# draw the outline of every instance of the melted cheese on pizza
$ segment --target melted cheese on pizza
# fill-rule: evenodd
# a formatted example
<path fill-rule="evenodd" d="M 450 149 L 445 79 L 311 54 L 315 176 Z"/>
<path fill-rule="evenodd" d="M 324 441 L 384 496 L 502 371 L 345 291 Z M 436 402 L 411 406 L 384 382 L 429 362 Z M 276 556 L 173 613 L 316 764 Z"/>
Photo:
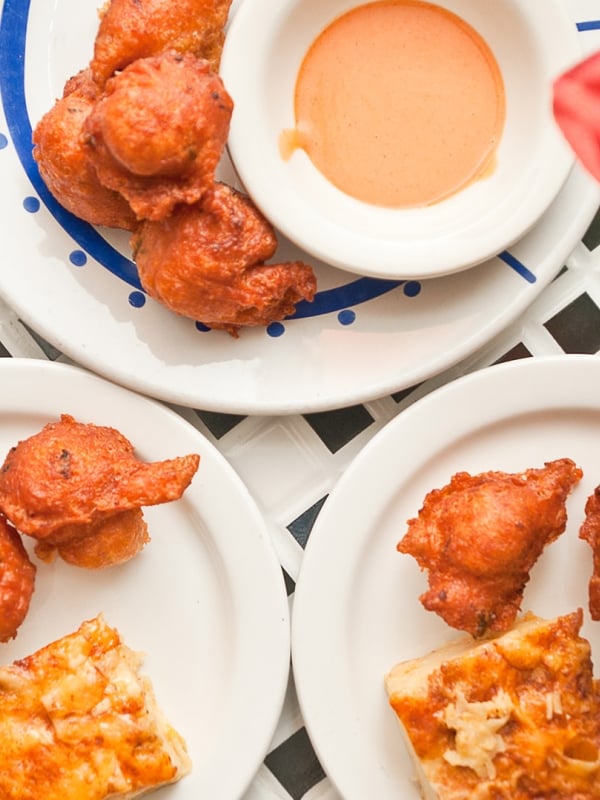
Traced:
<path fill-rule="evenodd" d="M 479 800 L 529 800 L 536 798 L 591 800 L 600 797 L 600 681 L 594 679 L 589 642 L 579 635 L 583 613 L 579 611 L 550 621 L 528 614 L 505 635 L 479 641 L 466 636 L 426 656 L 396 665 L 384 679 L 390 703 L 400 722 L 425 797 L 437 800 L 462 800 L 467 797 Z"/>
<path fill-rule="evenodd" d="M 142 658 L 123 643 L 118 633 L 100 616 L 83 623 L 77 631 L 0 670 L 0 799 L 9 800 L 102 800 L 108 798 L 131 798 L 178 779 L 189 772 L 190 764 L 183 739 L 168 723 L 157 706 L 149 679 L 138 674 Z"/>

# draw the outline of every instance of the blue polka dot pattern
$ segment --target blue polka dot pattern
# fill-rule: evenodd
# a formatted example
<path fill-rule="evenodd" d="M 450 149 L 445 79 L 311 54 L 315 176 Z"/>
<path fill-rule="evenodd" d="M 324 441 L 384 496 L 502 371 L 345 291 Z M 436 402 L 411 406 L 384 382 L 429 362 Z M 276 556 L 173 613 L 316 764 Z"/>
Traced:
<path fill-rule="evenodd" d="M 145 305 L 146 301 L 146 295 L 142 292 L 138 291 L 134 291 L 130 293 L 128 300 L 131 306 L 135 308 L 141 308 Z"/>
<path fill-rule="evenodd" d="M 209 332 L 210 328 L 203 323 L 200 322 L 196 322 L 196 328 L 201 332 Z"/>
<path fill-rule="evenodd" d="M 422 287 L 421 283 L 417 281 L 409 281 L 404 285 L 403 289 L 405 296 L 410 297 L 415 297 L 420 294 Z"/>
<path fill-rule="evenodd" d="M 86 253 L 81 250 L 75 250 L 70 253 L 69 258 L 70 262 L 75 266 L 80 267 L 84 266 L 87 262 L 87 257 Z"/>
<path fill-rule="evenodd" d="M 267 326 L 267 332 L 269 336 L 273 338 L 277 338 L 281 336 L 285 333 L 285 327 L 282 323 L 278 322 L 274 322 Z"/>
<path fill-rule="evenodd" d="M 352 324 L 356 321 L 356 316 L 355 312 L 349 309 L 341 311 L 338 315 L 338 320 L 342 326 L 347 326 Z"/>
<path fill-rule="evenodd" d="M 35 213 L 39 211 L 40 207 L 40 201 L 37 197 L 29 196 L 23 199 L 23 206 L 26 211 L 30 213 Z"/>
<path fill-rule="evenodd" d="M 7 147 L 8 143 L 8 139 L 4 134 L 0 133 L 0 149 L 3 149 Z"/>

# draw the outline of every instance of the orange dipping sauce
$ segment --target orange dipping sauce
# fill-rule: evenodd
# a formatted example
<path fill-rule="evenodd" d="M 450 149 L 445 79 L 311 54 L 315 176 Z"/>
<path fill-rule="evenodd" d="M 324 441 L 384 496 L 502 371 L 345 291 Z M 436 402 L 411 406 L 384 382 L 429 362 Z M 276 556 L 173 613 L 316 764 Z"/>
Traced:
<path fill-rule="evenodd" d="M 309 49 L 300 68 L 295 89 L 295 130 L 282 132 L 280 143 L 282 156 L 288 159 L 296 149 L 303 149 L 320 172 L 340 190 L 364 202 L 384 207 L 414 207 L 434 204 L 492 172 L 505 118 L 505 95 L 501 73 L 489 46 L 469 24 L 448 10 L 421 0 L 377 0 L 340 15 L 320 34 Z"/>

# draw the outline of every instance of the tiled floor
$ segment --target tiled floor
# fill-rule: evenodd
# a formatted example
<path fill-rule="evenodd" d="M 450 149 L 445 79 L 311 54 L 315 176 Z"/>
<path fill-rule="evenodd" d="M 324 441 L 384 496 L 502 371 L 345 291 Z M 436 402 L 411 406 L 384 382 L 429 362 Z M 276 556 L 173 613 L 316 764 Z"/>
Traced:
<path fill-rule="evenodd" d="M 178 411 L 212 441 L 245 481 L 264 517 L 282 567 L 292 611 L 295 585 L 301 568 L 304 550 L 315 522 L 334 485 L 353 459 L 381 428 L 419 398 L 455 378 L 488 365 L 512 359 L 532 358 L 555 353 L 600 353 L 600 212 L 556 278 L 520 318 L 466 360 L 418 385 L 367 403 L 336 411 L 281 417 L 243 417 L 184 408 Z M 291 677 L 284 709 L 268 754 L 243 800 L 335 800 L 338 796 L 318 761 L 305 728 Z M 62 354 L 31 331 L 0 300 L 0 358 L 21 357 L 68 361 Z M 582 19 L 598 20 L 598 0 L 581 0 Z M 600 22 L 586 27 L 589 47 L 599 40 Z"/>
<path fill-rule="evenodd" d="M 419 385 L 375 401 L 337 411 L 282 417 L 239 417 L 184 408 L 178 410 L 216 445 L 246 482 L 266 520 L 283 569 L 291 605 L 305 547 L 313 525 L 331 489 L 350 462 L 379 429 L 418 398 L 458 376 L 497 362 L 556 353 L 598 353 L 600 349 L 600 214 L 560 272 L 522 317 L 465 361 Z M 244 800 L 301 800 L 333 799 L 337 797 L 314 752 L 305 729 L 291 679 L 284 711 L 268 754 Z M 67 360 L 57 351 L 26 329 L 9 309 L 0 303 L 0 355 Z"/>
<path fill-rule="evenodd" d="M 251 448 L 243 458 L 244 442 L 251 442 L 257 433 L 271 440 L 270 453 L 277 458 L 277 442 L 282 442 L 283 463 L 289 468 L 284 496 L 274 497 L 271 486 L 253 485 L 253 493 L 270 526 L 286 575 L 293 604 L 293 584 L 301 567 L 302 553 L 319 512 L 336 480 L 358 451 L 381 427 L 419 397 L 451 379 L 496 362 L 557 353 L 598 353 L 600 349 L 600 218 L 598 214 L 583 241 L 576 249 L 554 281 L 522 317 L 490 343 L 448 372 L 410 389 L 374 402 L 342 410 L 296 417 L 256 420 L 197 412 L 197 423 L 247 480 L 260 471 L 253 469 L 252 458 L 263 458 L 263 453 Z M 286 716 L 263 768 L 271 771 L 283 789 L 282 798 L 306 799 L 338 797 L 324 774 L 305 734 L 291 686 Z M 288 728 L 293 718 L 299 727 Z"/>

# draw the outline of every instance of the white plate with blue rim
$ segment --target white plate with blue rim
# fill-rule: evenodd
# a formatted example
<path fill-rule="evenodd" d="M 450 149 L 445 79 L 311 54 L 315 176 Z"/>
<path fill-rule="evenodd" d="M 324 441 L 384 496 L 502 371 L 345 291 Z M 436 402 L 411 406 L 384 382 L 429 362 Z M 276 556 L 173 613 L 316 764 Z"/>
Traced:
<path fill-rule="evenodd" d="M 282 570 L 262 517 L 245 486 L 221 454 L 196 428 L 167 407 L 76 367 L 42 360 L 1 358 L 0 369 L 0 464 L 11 447 L 67 412 L 81 422 L 114 427 L 131 441 L 140 459 L 153 462 L 189 453 L 200 454 L 200 467 L 180 500 L 144 509 L 151 541 L 129 562 L 97 571 L 74 567 L 58 559 L 48 565 L 31 556 L 37 567 L 35 587 L 27 616 L 12 642 L 0 645 L 0 663 L 8 664 L 77 629 L 82 622 L 103 612 L 106 622 L 118 630 L 129 647 L 144 654 L 141 672 L 152 680 L 159 706 L 186 741 L 193 771 L 178 783 L 155 793 L 156 800 L 232 800 L 243 795 L 267 753 L 283 706 L 289 673 L 289 607 Z M 32 540 L 22 537 L 31 553 Z"/>
<path fill-rule="evenodd" d="M 238 340 L 220 331 L 210 331 L 198 321 L 178 317 L 147 296 L 141 287 L 126 234 L 93 227 L 76 219 L 55 202 L 41 180 L 31 153 L 31 129 L 61 94 L 65 80 L 89 62 L 98 21 L 96 2 L 77 0 L 3 0 L 0 22 L 0 87 L 3 109 L 0 115 L 0 230 L 4 251 L 0 266 L 0 295 L 27 324 L 72 360 L 131 389 L 180 405 L 238 414 L 304 413 L 352 405 L 404 389 L 443 371 L 478 349 L 517 318 L 551 281 L 591 222 L 600 200 L 599 187 L 577 166 L 555 200 L 533 229 L 508 251 L 459 274 L 426 280 L 390 280 L 352 275 L 310 258 L 280 235 L 279 260 L 303 258 L 314 266 L 319 286 L 314 303 L 300 303 L 294 316 L 264 328 L 243 330 Z M 599 44 L 591 3 L 577 0 L 566 5 L 578 28 L 584 53 Z M 225 157 L 219 177 L 235 184 L 233 169 Z"/>

